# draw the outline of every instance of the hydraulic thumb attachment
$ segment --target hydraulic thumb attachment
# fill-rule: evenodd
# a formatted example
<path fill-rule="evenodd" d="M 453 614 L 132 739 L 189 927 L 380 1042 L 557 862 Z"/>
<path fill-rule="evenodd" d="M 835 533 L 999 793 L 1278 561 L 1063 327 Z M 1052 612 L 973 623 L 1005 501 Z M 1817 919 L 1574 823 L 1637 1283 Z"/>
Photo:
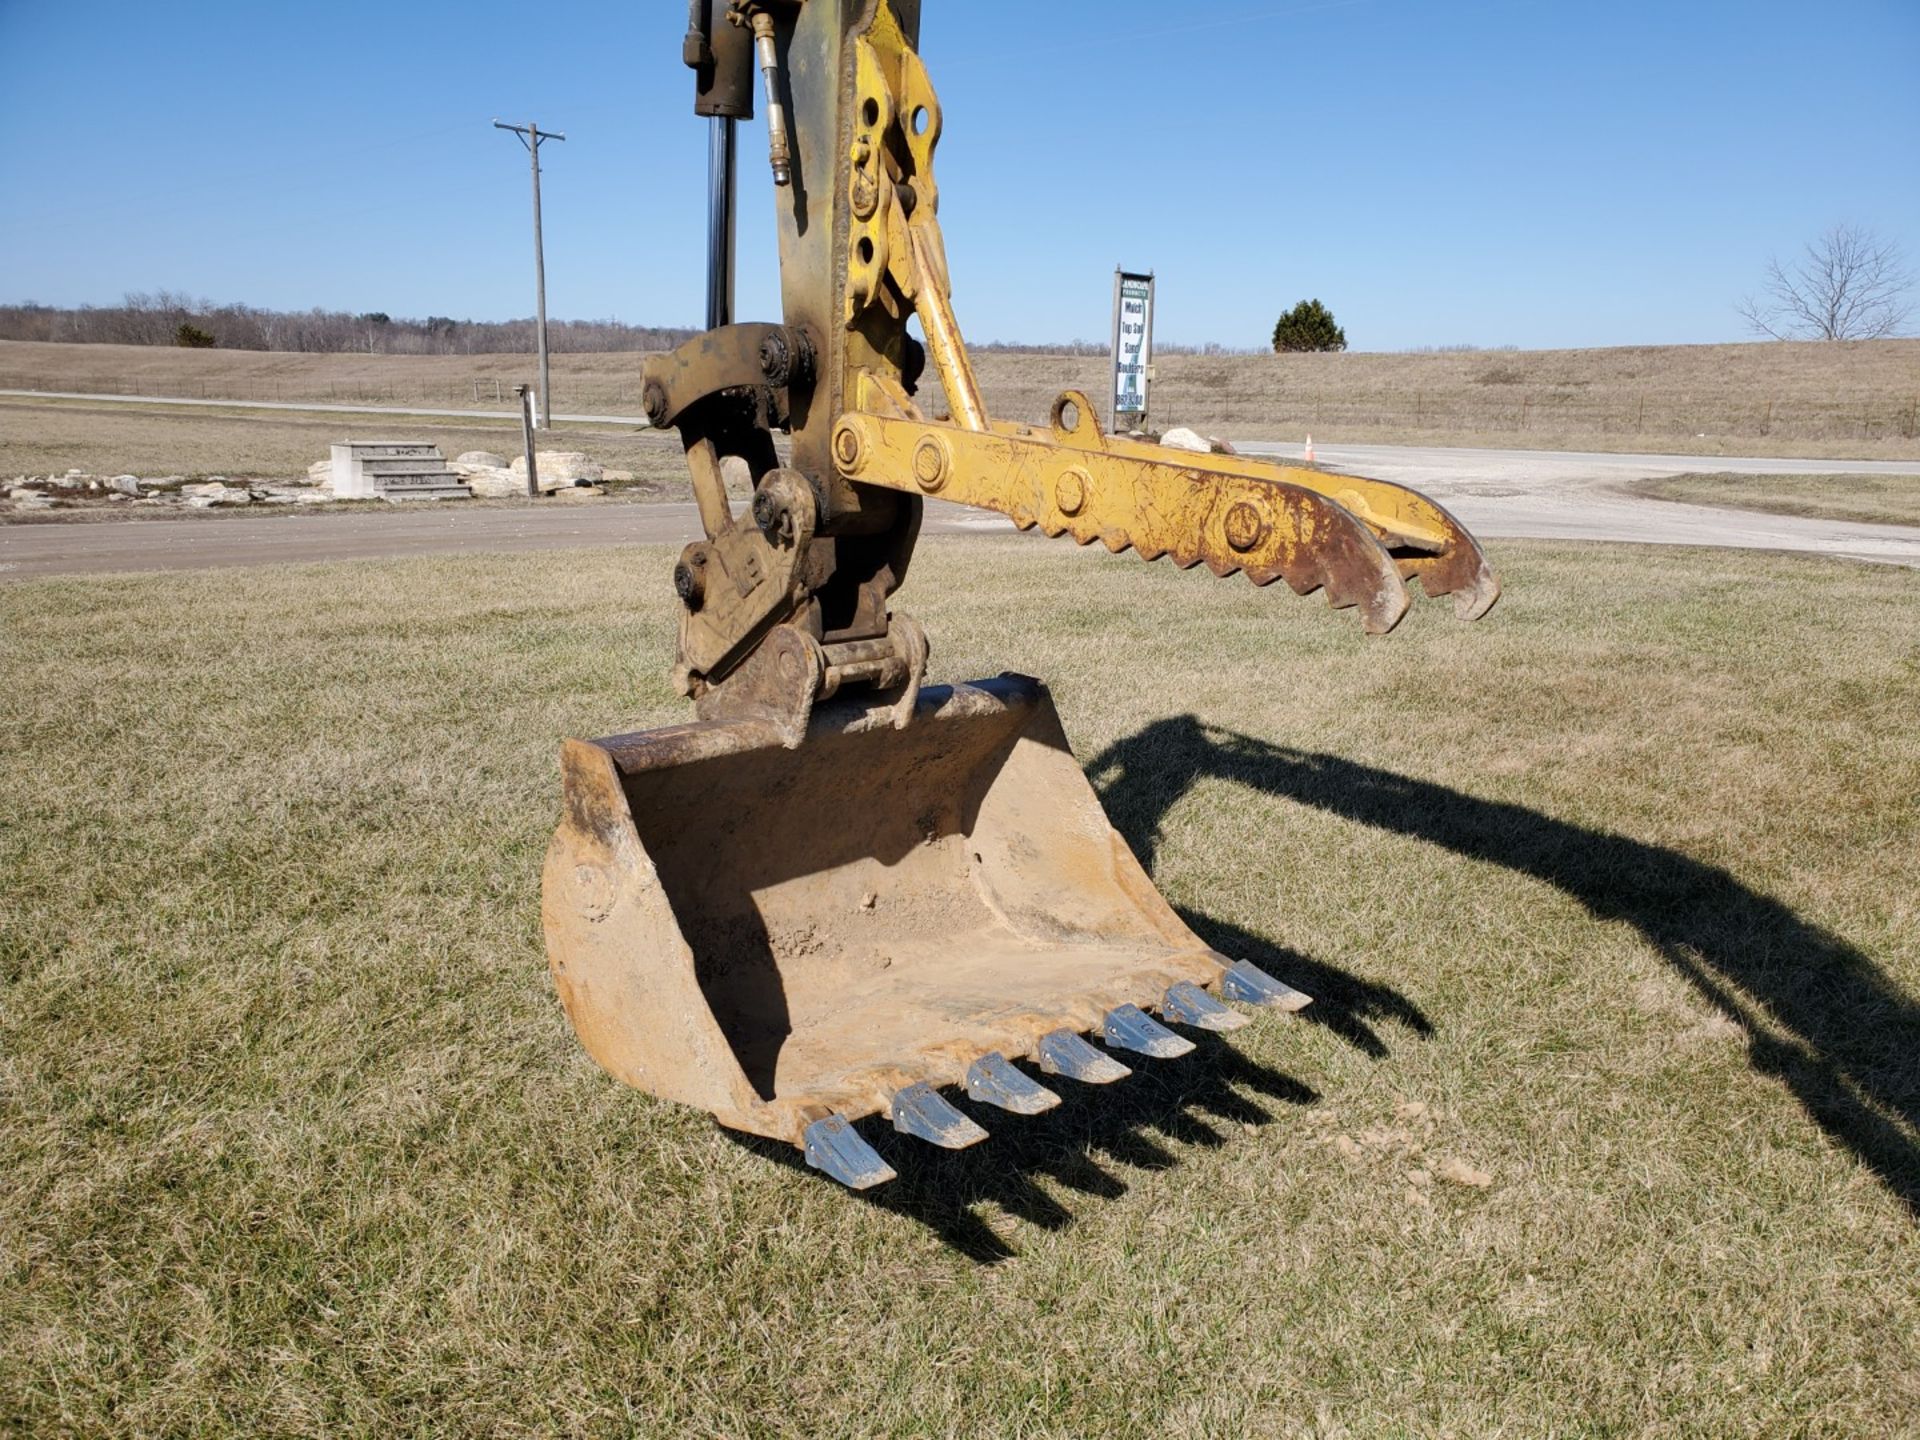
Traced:
<path fill-rule="evenodd" d="M 674 567 L 681 617 L 676 679 L 700 718 L 689 725 L 565 745 L 565 812 L 545 867 L 543 919 L 558 994 L 589 1053 L 628 1084 L 711 1111 L 724 1125 L 793 1142 L 814 1166 L 855 1187 L 894 1175 L 855 1123 L 879 1116 L 916 1141 L 957 1148 L 987 1137 L 956 1100 L 1026 1116 L 1060 1102 L 1053 1078 L 1098 1085 L 1194 1048 L 1186 1033 L 1244 1025 L 1230 1001 L 1294 1011 L 1308 997 L 1206 946 L 1167 905 L 1099 808 L 1042 684 L 1023 676 L 925 689 L 926 636 L 888 601 L 904 579 L 926 496 L 997 510 L 1024 528 L 1325 595 L 1382 634 L 1409 609 L 1408 580 L 1475 620 L 1500 592 L 1475 540 L 1430 499 L 1388 483 L 1103 435 L 1085 395 L 1065 391 L 1037 426 L 991 419 L 954 316 L 932 164 L 943 114 L 916 47 L 919 0 L 702 0 L 687 54 L 746 55 L 716 27 L 744 29 L 766 86 L 785 316 L 782 324 L 722 325 L 645 365 L 643 399 L 652 423 L 679 431 L 705 533 Z M 929 359 L 947 404 L 937 419 L 915 397 Z"/>
<path fill-rule="evenodd" d="M 1417 578 L 1430 596 L 1452 595 L 1459 619 L 1479 619 L 1498 598 L 1499 585 L 1476 543 L 1444 509 L 1416 492 L 1384 482 L 1262 463 L 1235 455 L 1184 452 L 1102 434 L 1085 395 L 1070 390 L 1057 399 L 1045 430 L 1005 424 L 975 431 L 905 415 L 851 414 L 842 417 L 834 435 L 835 457 L 849 478 L 999 511 L 1023 528 L 1103 543 L 1115 553 L 1131 548 L 1150 561 L 1168 555 L 1183 569 L 1204 563 L 1218 577 L 1241 571 L 1259 586 L 1283 578 L 1297 594 L 1323 590 L 1333 608 L 1356 607 L 1369 634 L 1391 631 L 1411 605 L 1404 581 Z"/>

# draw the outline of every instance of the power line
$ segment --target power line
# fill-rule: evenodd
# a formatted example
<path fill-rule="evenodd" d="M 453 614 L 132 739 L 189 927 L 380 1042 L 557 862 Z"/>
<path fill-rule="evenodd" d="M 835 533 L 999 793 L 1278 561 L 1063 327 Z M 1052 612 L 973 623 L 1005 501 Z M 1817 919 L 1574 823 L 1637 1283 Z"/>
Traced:
<path fill-rule="evenodd" d="M 536 331 L 539 377 L 539 399 L 542 429 L 550 429 L 552 424 L 541 209 L 539 147 L 546 140 L 566 140 L 564 133 L 542 131 L 535 122 L 523 127 L 496 120 L 492 122 L 495 128 L 512 132 L 520 139 L 530 156 L 532 184 L 533 225 L 537 294 L 537 324 Z"/>

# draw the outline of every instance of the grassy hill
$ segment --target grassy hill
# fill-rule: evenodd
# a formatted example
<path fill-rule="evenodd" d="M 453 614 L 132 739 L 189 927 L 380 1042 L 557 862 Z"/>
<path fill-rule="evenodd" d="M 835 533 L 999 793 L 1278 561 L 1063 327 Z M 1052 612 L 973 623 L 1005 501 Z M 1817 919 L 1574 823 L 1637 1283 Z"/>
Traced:
<path fill-rule="evenodd" d="M 1767 343 L 1570 350 L 1312 355 L 1169 355 L 1156 362 L 1153 424 L 1188 424 L 1227 437 L 1300 440 L 1310 433 L 1322 444 L 1364 442 L 1896 458 L 1920 457 L 1920 339 L 1839 344 Z M 0 388 L 494 409 L 512 404 L 512 384 L 531 378 L 535 362 L 526 355 L 363 356 L 0 342 Z M 983 351 L 975 357 L 991 410 L 1008 418 L 1039 420 L 1058 389 L 1076 386 L 1101 399 L 1107 368 L 1105 357 Z M 555 355 L 553 404 L 562 412 L 641 414 L 639 354 Z"/>

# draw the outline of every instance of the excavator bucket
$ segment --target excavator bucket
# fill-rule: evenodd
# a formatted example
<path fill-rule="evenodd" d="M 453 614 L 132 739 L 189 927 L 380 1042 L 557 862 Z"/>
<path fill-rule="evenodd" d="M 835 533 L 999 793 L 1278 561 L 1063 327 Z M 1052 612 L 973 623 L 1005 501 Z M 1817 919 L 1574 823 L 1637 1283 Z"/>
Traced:
<path fill-rule="evenodd" d="M 1175 915 L 1110 823 L 1068 746 L 1050 697 L 1037 680 L 1009 677 L 921 691 L 910 719 L 880 700 L 841 699 L 819 704 L 798 747 L 761 720 L 705 721 L 564 746 L 564 816 L 546 859 L 543 914 L 552 973 L 567 1013 L 591 1056 L 625 1083 L 712 1112 L 725 1126 L 794 1143 L 816 1168 L 859 1188 L 894 1176 L 850 1123 L 873 1115 L 928 1144 L 955 1149 L 986 1139 L 994 1109 L 1029 1115 L 1058 1104 L 1058 1083 L 1104 1083 L 1194 1048 L 1185 1033 L 1245 1023 L 1220 997 L 1293 1010 L 1308 1000 L 1252 966 L 1216 954 Z"/>

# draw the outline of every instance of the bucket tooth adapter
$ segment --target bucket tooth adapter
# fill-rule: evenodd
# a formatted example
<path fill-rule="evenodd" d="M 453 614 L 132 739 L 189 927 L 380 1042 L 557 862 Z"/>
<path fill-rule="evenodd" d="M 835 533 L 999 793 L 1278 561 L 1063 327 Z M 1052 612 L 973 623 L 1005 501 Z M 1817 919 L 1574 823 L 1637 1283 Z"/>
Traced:
<path fill-rule="evenodd" d="M 1309 998 L 1248 963 L 1214 952 L 1173 912 L 1101 810 L 1041 682 L 1020 676 L 926 686 L 927 636 L 889 601 L 906 576 L 926 496 L 987 508 L 1044 533 L 1324 595 L 1374 634 L 1390 630 L 1409 609 L 1409 580 L 1475 620 L 1500 591 L 1475 540 L 1439 505 L 1398 485 L 1104 435 L 1087 396 L 1068 390 L 1037 425 L 990 420 L 954 316 L 932 167 L 944 116 L 917 49 L 918 0 L 692 0 L 685 54 L 713 129 L 708 331 L 644 367 L 644 404 L 652 423 L 680 434 L 704 531 L 672 571 L 681 612 L 674 677 L 697 716 L 691 723 L 563 745 L 564 814 L 544 867 L 543 924 L 555 987 L 583 1046 L 626 1084 L 711 1112 L 724 1126 L 794 1144 L 812 1166 L 857 1189 L 895 1177 L 853 1123 L 873 1117 L 930 1146 L 960 1148 L 985 1140 L 1001 1112 L 1030 1115 L 1059 1104 L 1058 1088 L 1112 1083 L 1195 1048 L 1190 1035 L 1244 1025 L 1239 1005 L 1294 1012 Z M 780 246 L 782 324 L 731 323 L 734 123 L 751 116 L 756 68 L 764 84 Z M 936 418 L 915 397 L 929 354 L 947 406 Z M 752 498 L 736 512 L 728 477 Z"/>

